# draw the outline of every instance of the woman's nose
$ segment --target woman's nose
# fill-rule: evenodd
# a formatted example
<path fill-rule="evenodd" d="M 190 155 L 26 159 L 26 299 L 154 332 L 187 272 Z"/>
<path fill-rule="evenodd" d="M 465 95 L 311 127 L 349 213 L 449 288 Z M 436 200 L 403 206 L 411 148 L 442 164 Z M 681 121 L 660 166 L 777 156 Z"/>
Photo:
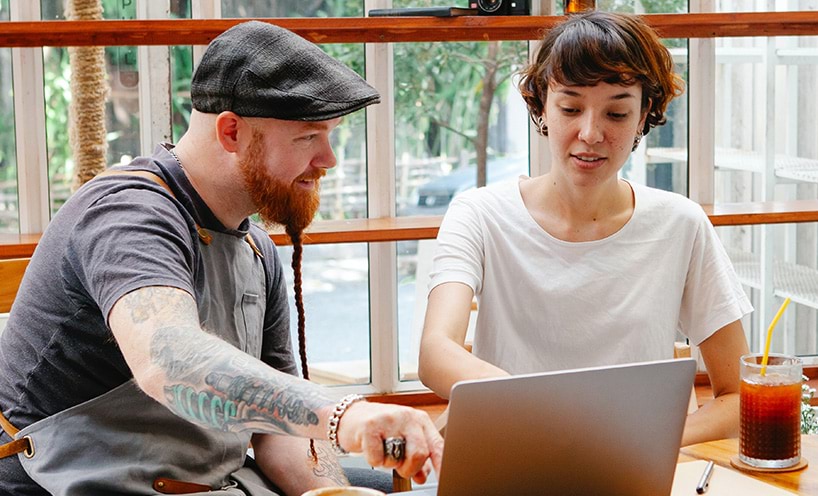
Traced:
<path fill-rule="evenodd" d="M 578 136 L 579 140 L 588 143 L 597 143 L 603 140 L 604 135 L 599 120 L 588 113 L 582 121 Z"/>

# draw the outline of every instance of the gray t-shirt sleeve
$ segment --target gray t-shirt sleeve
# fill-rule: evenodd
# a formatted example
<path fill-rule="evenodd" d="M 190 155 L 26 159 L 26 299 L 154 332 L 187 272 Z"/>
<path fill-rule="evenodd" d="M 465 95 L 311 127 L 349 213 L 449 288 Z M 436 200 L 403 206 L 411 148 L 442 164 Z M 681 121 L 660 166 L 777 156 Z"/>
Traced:
<path fill-rule="evenodd" d="M 194 295 L 193 283 L 194 253 L 192 228 L 180 210 L 176 201 L 157 185 L 146 182 L 144 187 L 132 187 L 103 196 L 89 206 L 79 217 L 73 227 L 68 243 L 66 255 L 72 274 L 100 309 L 106 320 L 114 304 L 124 295 L 139 288 L 151 286 L 165 286 L 178 288 Z"/>

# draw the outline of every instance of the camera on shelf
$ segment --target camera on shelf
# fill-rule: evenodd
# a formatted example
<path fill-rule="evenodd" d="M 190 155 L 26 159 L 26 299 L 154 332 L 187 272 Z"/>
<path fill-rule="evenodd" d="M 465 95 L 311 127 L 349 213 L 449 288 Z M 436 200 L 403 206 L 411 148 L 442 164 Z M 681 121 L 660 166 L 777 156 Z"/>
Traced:
<path fill-rule="evenodd" d="M 478 15 L 530 15 L 530 0 L 470 0 L 470 7 L 478 9 Z"/>

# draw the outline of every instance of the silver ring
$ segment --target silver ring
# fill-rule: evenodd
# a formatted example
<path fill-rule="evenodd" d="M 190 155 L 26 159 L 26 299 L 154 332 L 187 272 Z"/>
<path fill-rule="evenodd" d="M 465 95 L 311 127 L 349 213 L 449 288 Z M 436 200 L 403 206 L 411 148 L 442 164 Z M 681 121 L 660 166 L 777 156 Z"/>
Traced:
<path fill-rule="evenodd" d="M 388 437 L 383 442 L 384 454 L 386 458 L 390 458 L 396 461 L 400 461 L 405 456 L 405 451 L 406 439 L 395 437 Z"/>

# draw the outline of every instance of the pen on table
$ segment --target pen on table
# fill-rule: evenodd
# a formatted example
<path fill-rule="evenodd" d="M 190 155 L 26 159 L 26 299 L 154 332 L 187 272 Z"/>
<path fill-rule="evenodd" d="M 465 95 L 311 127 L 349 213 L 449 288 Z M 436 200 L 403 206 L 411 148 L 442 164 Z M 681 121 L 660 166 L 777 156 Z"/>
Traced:
<path fill-rule="evenodd" d="M 714 461 L 710 460 L 707 464 L 701 477 L 697 485 L 696 490 L 697 494 L 704 494 L 707 490 L 709 486 L 710 479 L 711 479 L 714 467 Z"/>

